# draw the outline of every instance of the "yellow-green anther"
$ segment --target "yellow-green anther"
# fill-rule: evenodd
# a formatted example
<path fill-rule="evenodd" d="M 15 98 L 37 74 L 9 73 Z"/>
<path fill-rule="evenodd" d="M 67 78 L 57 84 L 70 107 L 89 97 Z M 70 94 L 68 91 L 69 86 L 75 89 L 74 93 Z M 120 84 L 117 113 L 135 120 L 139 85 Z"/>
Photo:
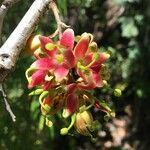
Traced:
<path fill-rule="evenodd" d="M 106 86 L 108 85 L 108 82 L 105 80 L 103 80 L 103 85 Z"/>
<path fill-rule="evenodd" d="M 36 90 L 31 92 L 30 94 L 29 92 L 29 96 L 36 95 L 38 95 L 42 93 L 43 91 L 43 89 L 36 89 Z"/>
<path fill-rule="evenodd" d="M 122 95 L 122 91 L 120 89 L 116 89 L 114 90 L 114 94 L 116 97 L 120 97 Z"/>
<path fill-rule="evenodd" d="M 110 58 L 110 54 L 109 53 L 105 53 L 105 56 L 108 60 Z"/>
<path fill-rule="evenodd" d="M 77 64 L 77 67 L 83 71 L 87 70 L 86 69 L 86 67 L 84 67 L 79 61 Z"/>
<path fill-rule="evenodd" d="M 97 43 L 96 42 L 92 42 L 89 47 L 89 48 L 92 52 L 96 52 L 98 48 L 97 47 Z"/>
<path fill-rule="evenodd" d="M 63 135 L 67 135 L 68 133 L 68 128 L 63 128 L 60 130 L 60 134 Z"/>
<path fill-rule="evenodd" d="M 111 111 L 113 112 L 110 112 L 110 116 L 113 117 L 117 116 L 116 115 L 115 112 Z"/>
<path fill-rule="evenodd" d="M 45 122 L 48 127 L 52 127 L 53 124 L 51 120 L 49 120 L 46 116 L 46 122 Z"/>
<path fill-rule="evenodd" d="M 99 53 L 94 53 L 93 58 L 96 62 L 99 58 Z"/>
<path fill-rule="evenodd" d="M 76 120 L 76 114 L 77 113 L 73 114 L 71 118 L 71 122 L 68 128 L 66 128 L 66 127 L 61 129 L 60 132 L 61 135 L 65 135 L 69 133 L 68 132 L 72 127 L 74 124 Z"/>
<path fill-rule="evenodd" d="M 49 43 L 45 45 L 45 48 L 50 51 L 54 49 L 56 46 L 56 45 L 52 43 Z"/>
<path fill-rule="evenodd" d="M 79 36 L 75 36 L 75 41 L 78 42 L 81 38 L 81 36 L 77 35 Z"/>
<path fill-rule="evenodd" d="M 64 60 L 64 58 L 62 54 L 58 54 L 57 56 L 56 54 L 56 59 L 59 64 L 63 62 Z"/>

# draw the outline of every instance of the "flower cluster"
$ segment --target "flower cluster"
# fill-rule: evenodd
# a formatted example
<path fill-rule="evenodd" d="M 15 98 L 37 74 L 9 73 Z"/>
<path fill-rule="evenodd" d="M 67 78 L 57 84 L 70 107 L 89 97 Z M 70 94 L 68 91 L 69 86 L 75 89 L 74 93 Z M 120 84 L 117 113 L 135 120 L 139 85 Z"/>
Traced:
<path fill-rule="evenodd" d="M 110 55 L 106 53 L 99 52 L 97 45 L 93 40 L 93 36 L 89 33 L 84 33 L 80 36 L 74 36 L 74 31 L 71 29 L 66 29 L 63 33 L 61 37 L 58 41 L 54 41 L 48 37 L 39 35 L 35 37 L 38 42 L 34 46 L 34 55 L 36 58 L 36 60 L 30 67 L 26 72 L 26 77 L 28 81 L 28 88 L 34 88 L 36 89 L 29 94 L 32 95 L 39 95 L 39 101 L 41 105 L 41 110 L 42 114 L 48 118 L 49 115 L 53 115 L 62 110 L 62 115 L 64 118 L 71 117 L 71 123 L 68 128 L 61 128 L 61 135 L 67 134 L 69 130 L 73 125 L 79 133 L 87 136 L 91 136 L 91 132 L 95 129 L 97 125 L 97 121 L 93 121 L 93 118 L 89 110 L 93 106 L 99 109 L 104 112 L 106 112 L 107 116 L 114 116 L 114 114 L 104 101 L 100 101 L 91 94 L 91 90 L 102 87 L 108 82 L 105 80 L 109 79 L 109 72 L 107 68 L 104 63 Z M 32 40 L 35 41 L 34 37 Z"/>

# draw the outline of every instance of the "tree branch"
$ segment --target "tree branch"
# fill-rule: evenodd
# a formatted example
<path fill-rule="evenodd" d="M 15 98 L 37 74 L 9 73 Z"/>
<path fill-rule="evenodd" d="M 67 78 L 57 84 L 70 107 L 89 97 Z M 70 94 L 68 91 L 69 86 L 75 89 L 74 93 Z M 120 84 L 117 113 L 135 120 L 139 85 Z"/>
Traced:
<path fill-rule="evenodd" d="M 14 31 L 12 33 L 7 40 L 0 49 L 0 83 L 3 83 L 4 81 L 4 80 L 9 73 L 11 71 L 12 71 L 15 65 L 17 59 L 19 55 L 21 50 L 26 42 L 26 41 L 33 31 L 35 26 L 38 22 L 41 16 L 48 8 L 48 6 L 51 1 L 52 0 L 35 0 L 34 2 L 25 15 Z"/>
<path fill-rule="evenodd" d="M 11 6 L 21 0 L 4 0 L 0 8 L 0 44 L 1 42 L 1 35 L 2 31 L 3 23 L 4 18 L 8 10 Z"/>

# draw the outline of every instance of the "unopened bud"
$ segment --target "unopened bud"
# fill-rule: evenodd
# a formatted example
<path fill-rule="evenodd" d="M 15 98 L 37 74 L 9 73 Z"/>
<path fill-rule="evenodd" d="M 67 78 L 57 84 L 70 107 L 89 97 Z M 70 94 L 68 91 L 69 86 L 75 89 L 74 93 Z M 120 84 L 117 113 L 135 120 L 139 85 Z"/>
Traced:
<path fill-rule="evenodd" d="M 114 94 L 116 97 L 120 97 L 122 95 L 122 91 L 120 89 L 116 89 L 114 90 Z"/>
<path fill-rule="evenodd" d="M 93 118 L 90 112 L 86 111 L 80 113 L 78 113 L 76 117 L 75 126 L 77 132 L 83 135 L 87 136 L 91 136 L 90 129 L 92 125 L 93 121 Z"/>

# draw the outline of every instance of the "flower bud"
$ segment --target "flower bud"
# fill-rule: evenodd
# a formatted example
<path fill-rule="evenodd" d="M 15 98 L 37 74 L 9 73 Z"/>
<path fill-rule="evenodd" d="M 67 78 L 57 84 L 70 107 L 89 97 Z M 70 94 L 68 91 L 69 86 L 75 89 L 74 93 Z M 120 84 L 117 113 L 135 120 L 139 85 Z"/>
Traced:
<path fill-rule="evenodd" d="M 120 89 L 116 89 L 114 90 L 114 94 L 116 97 L 120 97 L 122 95 L 122 91 Z"/>
<path fill-rule="evenodd" d="M 90 112 L 86 111 L 82 112 L 77 114 L 75 124 L 74 124 L 77 131 L 79 133 L 86 136 L 91 136 L 90 130 L 90 126 L 91 127 L 93 122 L 93 118 Z"/>
<path fill-rule="evenodd" d="M 39 36 L 41 35 L 31 35 L 27 41 L 25 50 L 27 54 L 33 54 L 35 50 L 39 48 L 41 44 L 40 39 L 39 41 Z"/>

